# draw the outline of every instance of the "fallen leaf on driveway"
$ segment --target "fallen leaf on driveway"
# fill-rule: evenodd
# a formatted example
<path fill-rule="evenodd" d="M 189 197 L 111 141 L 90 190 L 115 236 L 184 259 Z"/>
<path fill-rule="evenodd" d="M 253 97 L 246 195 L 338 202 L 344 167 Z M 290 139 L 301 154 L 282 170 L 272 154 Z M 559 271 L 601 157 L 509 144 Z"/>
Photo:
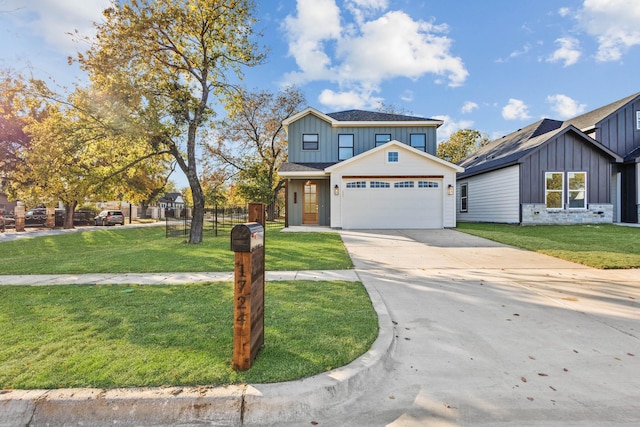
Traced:
<path fill-rule="evenodd" d="M 521 377 L 521 381 L 525 383 L 527 382 L 527 381 L 526 377 L 522 376 L 524 377 Z"/>
<path fill-rule="evenodd" d="M 539 376 L 543 376 L 544 377 L 548 376 L 548 374 L 542 373 L 538 373 Z"/>

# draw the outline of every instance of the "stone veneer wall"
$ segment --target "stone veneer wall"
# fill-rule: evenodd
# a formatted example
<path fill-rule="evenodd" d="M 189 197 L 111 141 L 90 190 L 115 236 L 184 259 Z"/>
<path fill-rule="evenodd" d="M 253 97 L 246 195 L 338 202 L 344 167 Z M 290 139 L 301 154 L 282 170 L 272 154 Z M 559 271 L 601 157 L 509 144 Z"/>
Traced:
<path fill-rule="evenodd" d="M 522 204 L 522 225 L 547 224 L 579 224 L 602 223 L 613 223 L 613 204 L 589 204 L 587 210 L 578 209 L 547 210 L 546 205 L 542 204 Z"/>

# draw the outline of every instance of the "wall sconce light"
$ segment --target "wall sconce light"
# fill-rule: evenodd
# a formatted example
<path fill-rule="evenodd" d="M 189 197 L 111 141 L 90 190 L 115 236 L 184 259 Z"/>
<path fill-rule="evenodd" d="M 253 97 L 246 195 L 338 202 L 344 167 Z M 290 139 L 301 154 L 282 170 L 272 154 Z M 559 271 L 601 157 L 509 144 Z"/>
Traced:
<path fill-rule="evenodd" d="M 454 189 L 453 185 L 449 184 L 447 188 L 447 194 L 449 195 L 453 195 L 454 193 Z"/>
<path fill-rule="evenodd" d="M 339 186 L 336 184 L 334 187 L 334 195 L 338 196 L 339 194 Z"/>

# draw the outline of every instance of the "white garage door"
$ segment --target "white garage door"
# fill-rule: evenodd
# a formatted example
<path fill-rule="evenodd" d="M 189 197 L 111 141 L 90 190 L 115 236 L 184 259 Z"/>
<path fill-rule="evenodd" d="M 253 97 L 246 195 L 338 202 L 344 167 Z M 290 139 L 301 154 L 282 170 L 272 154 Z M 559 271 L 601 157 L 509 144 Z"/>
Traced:
<path fill-rule="evenodd" d="M 374 179 L 355 179 L 345 179 L 342 194 L 342 221 L 344 229 L 356 229 L 371 228 L 375 229 L 404 228 L 443 228 L 443 189 L 441 178 L 391 179 L 378 178 Z"/>

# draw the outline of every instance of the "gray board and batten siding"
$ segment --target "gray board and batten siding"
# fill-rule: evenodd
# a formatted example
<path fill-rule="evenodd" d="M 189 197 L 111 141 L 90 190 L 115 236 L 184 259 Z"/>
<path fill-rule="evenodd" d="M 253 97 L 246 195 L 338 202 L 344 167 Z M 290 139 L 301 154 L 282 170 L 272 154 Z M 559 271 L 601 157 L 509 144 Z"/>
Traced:
<path fill-rule="evenodd" d="M 545 172 L 563 172 L 567 171 L 587 173 L 587 203 L 609 203 L 611 187 L 611 157 L 591 144 L 585 143 L 583 138 L 576 133 L 571 131 L 560 133 L 545 143 L 538 149 L 533 151 L 523 159 L 520 167 L 521 203 L 545 203 Z"/>
<path fill-rule="evenodd" d="M 332 127 L 331 124 L 313 115 L 309 114 L 290 124 L 288 131 L 288 161 L 294 163 L 337 162 L 339 158 L 338 153 L 338 134 L 354 134 L 354 157 L 375 147 L 375 134 L 390 134 L 392 140 L 397 140 L 404 143 L 409 144 L 411 134 L 426 134 L 426 152 L 435 155 L 437 146 L 436 126 L 408 126 L 398 127 L 394 126 L 368 127 L 361 126 L 347 127 Z M 302 150 L 302 134 L 317 134 L 319 139 L 318 150 Z"/>

